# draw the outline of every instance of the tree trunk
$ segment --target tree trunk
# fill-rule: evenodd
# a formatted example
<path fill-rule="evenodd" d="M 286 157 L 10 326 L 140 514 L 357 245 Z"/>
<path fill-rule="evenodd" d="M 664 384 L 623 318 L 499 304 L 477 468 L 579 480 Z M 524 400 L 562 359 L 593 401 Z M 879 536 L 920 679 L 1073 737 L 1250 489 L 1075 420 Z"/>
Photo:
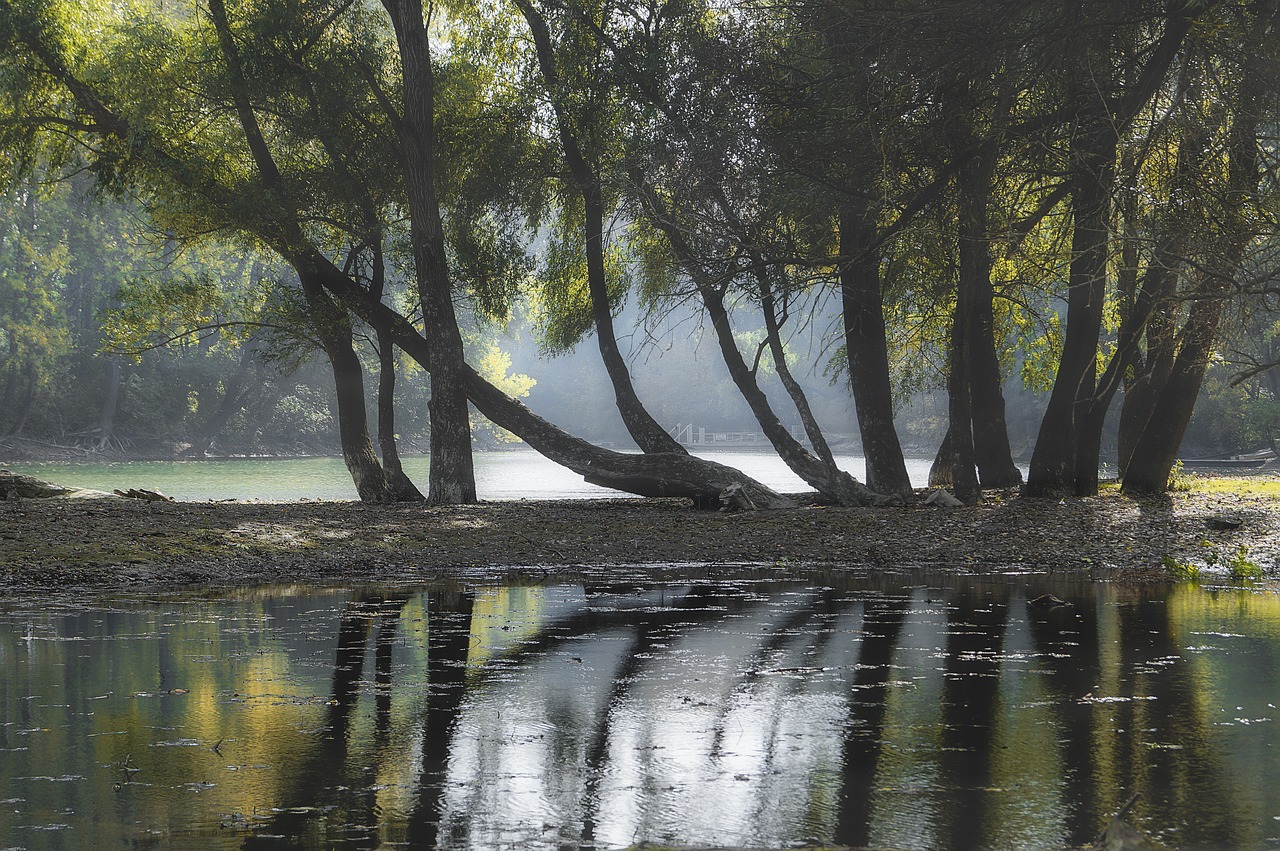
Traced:
<path fill-rule="evenodd" d="M 29 360 L 24 363 L 23 374 L 24 387 L 20 400 L 17 405 L 15 420 L 8 434 L 9 437 L 17 437 L 21 435 L 34 403 L 38 381 L 38 373 L 34 362 Z"/>
<path fill-rule="evenodd" d="M 435 187 L 434 76 L 421 0 L 382 0 L 393 23 L 403 71 L 403 113 L 399 127 L 410 216 L 410 233 L 426 336 L 433 350 L 432 391 L 429 407 L 431 439 L 428 501 L 433 504 L 476 503 L 469 411 L 463 386 L 465 362 L 461 337 L 453 305 L 439 205 Z"/>
<path fill-rule="evenodd" d="M 807 396 L 791 371 L 787 361 L 773 294 L 762 268 L 757 266 L 762 311 L 765 321 L 766 339 L 779 378 L 792 400 L 813 450 L 834 476 L 839 474 L 833 454 L 808 401 Z"/>
<path fill-rule="evenodd" d="M 878 252 L 868 250 L 874 231 L 866 209 L 849 206 L 840 212 L 840 255 L 845 259 L 840 270 L 843 324 L 851 391 L 853 395 L 866 464 L 867 487 L 876 492 L 907 497 L 913 492 L 893 419 L 893 401 L 889 370 Z"/>
<path fill-rule="evenodd" d="M 376 329 L 379 360 L 379 376 L 377 402 L 378 441 L 382 456 L 382 462 L 388 484 L 398 501 L 421 501 L 426 499 L 404 472 L 399 454 L 395 429 L 395 387 L 396 381 L 395 350 L 390 331 L 383 325 Z"/>
<path fill-rule="evenodd" d="M 955 461 L 955 454 L 950 426 L 948 428 L 936 453 L 929 472 L 928 483 L 929 487 L 950 487 L 953 483 L 953 469 Z"/>
<path fill-rule="evenodd" d="M 99 434 L 97 447 L 99 451 L 107 449 L 114 436 L 114 425 L 117 412 L 122 381 L 122 368 L 119 356 L 109 356 L 108 361 L 108 368 L 106 393 L 100 417 Z"/>
<path fill-rule="evenodd" d="M 958 499 L 967 504 L 981 503 L 982 495 L 975 463 L 971 405 L 969 391 L 968 350 L 972 337 L 969 327 L 971 312 L 969 302 L 971 295 L 963 285 L 958 288 L 949 351 L 948 402 L 949 422 L 948 434 L 951 444 L 951 479 L 952 491 Z"/>
<path fill-rule="evenodd" d="M 712 286 L 699 286 L 699 292 L 711 318 L 724 361 L 732 379 L 751 409 L 763 431 L 777 452 L 794 472 L 826 497 L 844 505 L 884 504 L 887 496 L 872 491 L 844 471 L 834 471 L 803 447 L 780 422 L 738 349 L 721 293 Z"/>
<path fill-rule="evenodd" d="M 637 187 L 642 191 L 648 212 L 656 226 L 663 232 L 681 264 L 692 278 L 711 319 L 724 362 L 736 387 L 743 396 L 766 437 L 789 468 L 825 497 L 842 505 L 884 504 L 889 501 L 901 501 L 900 495 L 873 492 L 845 471 L 833 470 L 803 447 L 780 422 L 737 347 L 721 291 L 708 279 L 684 233 L 651 186 L 642 180 L 637 180 Z"/>
<path fill-rule="evenodd" d="M 989 204 L 998 148 L 991 145 L 987 154 L 966 156 L 958 171 L 958 249 L 959 273 L 952 341 L 953 351 L 959 350 L 960 360 L 952 359 L 952 385 L 958 367 L 962 380 L 950 399 L 952 415 L 967 416 L 967 422 L 951 427 L 955 465 L 973 463 L 984 487 L 1009 487 L 1019 485 L 1023 479 L 1013 460 L 1009 443 L 995 338 L 989 226 Z M 958 471 L 952 482 L 959 491 L 976 487 L 976 479 L 967 471 Z M 968 133 L 960 145 L 962 157 L 965 150 L 978 147 Z M 970 446 L 958 443 L 968 435 Z M 954 398 L 957 391 L 964 395 L 963 399 Z"/>
<path fill-rule="evenodd" d="M 1024 492 L 1030 496 L 1093 495 L 1097 493 L 1100 437 L 1082 432 L 1088 423 L 1100 427 L 1120 376 L 1117 372 L 1099 396 L 1096 358 L 1106 291 L 1110 222 L 1109 212 L 1119 138 L 1162 85 L 1193 23 L 1188 7 L 1169 12 L 1161 38 L 1149 51 L 1147 63 L 1119 96 L 1109 100 L 1098 95 L 1114 81 L 1097 77 L 1109 69 L 1107 57 L 1093 55 L 1100 49 L 1094 44 L 1070 45 L 1074 80 L 1079 92 L 1078 121 L 1070 152 L 1073 223 L 1072 258 L 1068 279 L 1067 331 L 1054 387 L 1040 427 Z"/>
<path fill-rule="evenodd" d="M 1159 493 L 1165 490 L 1217 339 L 1222 314 L 1254 233 L 1252 210 L 1261 178 L 1257 134 L 1260 121 L 1261 71 L 1248 67 L 1258 60 L 1250 60 L 1237 81 L 1227 148 L 1228 162 L 1227 181 L 1221 194 L 1225 208 L 1217 216 L 1221 224 L 1219 261 L 1201 277 L 1185 324 L 1179 336 L 1177 357 L 1128 460 L 1122 485 L 1126 492 Z"/>
<path fill-rule="evenodd" d="M 352 478 L 361 501 L 373 503 L 396 502 L 396 496 L 376 455 L 369 435 L 365 402 L 363 366 L 353 347 L 350 326 L 343 317 L 342 328 L 330 328 L 324 339 L 325 351 L 330 360 L 337 402 L 340 438 L 344 460 Z"/>
<path fill-rule="evenodd" d="M 18 378 L 18 345 L 16 336 L 10 335 L 7 355 L 5 359 L 7 363 L 6 375 L 3 394 L 0 394 L 0 434 L 8 435 L 12 434 L 12 429 L 5 429 L 5 420 L 8 416 L 7 412 L 13 410 Z"/>
<path fill-rule="evenodd" d="M 464 363 L 464 389 L 472 405 L 495 424 L 510 431 L 547 458 L 582 475 L 588 482 L 644 496 L 686 497 L 703 507 L 717 507 L 723 491 L 737 485 L 756 508 L 793 508 L 795 503 L 735 469 L 687 454 L 669 453 L 629 454 L 609 451 L 572 435 L 533 413 L 526 406 L 502 392 Z M 405 317 L 376 300 L 333 265 L 317 250 L 312 248 L 311 261 L 325 267 L 324 285 L 350 309 L 374 327 L 385 322 L 397 346 L 430 373 L 432 369 L 431 352 L 424 337 Z"/>
<path fill-rule="evenodd" d="M 248 375 L 253 365 L 254 350 L 247 342 L 243 348 L 236 371 L 226 379 L 224 392 L 216 409 L 203 428 L 198 444 L 191 446 L 190 454 L 201 457 L 207 454 L 220 433 L 234 415 L 242 409 L 247 390 L 246 386 Z"/>
<path fill-rule="evenodd" d="M 1171 474 L 1184 433 L 1193 411 L 1208 363 L 1225 301 L 1214 299 L 1199 302 L 1193 306 L 1184 340 L 1172 369 L 1151 406 L 1151 413 L 1128 459 L 1122 482 L 1125 493 L 1162 493 L 1167 490 Z"/>
<path fill-rule="evenodd" d="M 599 350 L 614 391 L 616 406 L 629 433 L 641 451 L 687 453 L 686 449 L 651 416 L 637 395 L 628 368 L 617 343 L 608 289 L 604 253 L 604 228 L 605 208 L 601 183 L 596 167 L 590 162 L 564 111 L 564 95 L 551 37 L 546 20 L 527 0 L 517 0 L 516 4 L 524 17 L 532 35 L 543 80 L 548 92 L 566 165 L 573 182 L 584 202 L 584 242 L 588 287 Z"/>
<path fill-rule="evenodd" d="M 1079 433 L 1093 400 L 1096 383 L 1097 353 L 1106 291 L 1109 236 L 1109 199 L 1114 170 L 1116 142 L 1111 129 L 1094 130 L 1079 155 L 1080 164 L 1074 172 L 1072 203 L 1074 225 L 1068 287 L 1067 326 L 1058 372 L 1036 441 L 1025 491 L 1030 496 L 1096 495 L 1098 458 L 1077 457 Z"/>
<path fill-rule="evenodd" d="M 975 461 L 982 486 L 992 488 L 1017 487 L 1023 480 L 1021 472 L 1013 461 L 1006 419 L 1006 406 L 1002 388 L 1002 378 L 996 349 L 990 250 L 985 220 L 982 225 L 982 242 L 974 247 L 980 267 L 974 271 L 968 330 L 970 343 L 966 350 L 968 357 L 968 381 L 970 398 Z"/>

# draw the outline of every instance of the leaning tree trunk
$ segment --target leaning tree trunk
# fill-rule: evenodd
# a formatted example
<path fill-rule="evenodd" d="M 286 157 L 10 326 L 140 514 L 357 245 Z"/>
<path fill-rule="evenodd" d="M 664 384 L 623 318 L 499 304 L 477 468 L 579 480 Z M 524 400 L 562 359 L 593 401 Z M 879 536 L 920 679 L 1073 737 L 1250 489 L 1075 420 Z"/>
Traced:
<path fill-rule="evenodd" d="M 806 395 L 791 371 L 786 358 L 774 296 L 761 266 L 757 265 L 757 279 L 759 284 L 762 311 L 765 323 L 766 338 L 778 377 L 792 400 L 813 450 L 834 476 L 839 474 L 834 456 L 813 412 Z"/>
<path fill-rule="evenodd" d="M 1096 359 L 1106 292 L 1110 226 L 1110 201 L 1115 175 L 1119 137 L 1160 89 L 1193 23 L 1190 6 L 1169 11 L 1161 37 L 1148 53 L 1147 63 L 1121 96 L 1109 102 L 1099 100 L 1096 94 L 1114 81 L 1098 78 L 1108 67 L 1088 44 L 1073 46 L 1076 63 L 1070 74 L 1081 95 L 1079 123 L 1070 153 L 1073 221 L 1072 258 L 1068 279 L 1067 331 L 1054 387 L 1039 430 L 1024 491 L 1029 496 L 1096 495 L 1100 458 L 1093 454 L 1101 442 L 1090 434 L 1082 439 L 1080 430 L 1089 422 L 1099 423 L 1097 405 L 1104 402 L 1097 397 Z"/>
<path fill-rule="evenodd" d="M 823 495 L 843 505 L 885 504 L 889 495 L 900 500 L 898 494 L 884 495 L 872 491 L 846 472 L 832 469 L 806 450 L 780 422 L 737 347 L 722 294 L 712 286 L 701 285 L 699 292 L 711 318 L 723 358 L 733 381 L 751 409 L 763 431 L 778 453 L 793 471 Z"/>
<path fill-rule="evenodd" d="M 1150 416 L 1129 457 L 1122 482 L 1123 490 L 1128 493 L 1161 493 L 1167 490 L 1179 447 L 1192 414 L 1206 370 L 1225 302 L 1220 299 L 1200 301 L 1193 306 L 1185 339 L 1172 370 L 1152 406 Z"/>
<path fill-rule="evenodd" d="M 1253 209 L 1262 175 L 1259 161 L 1258 130 L 1262 117 L 1263 77 L 1257 56 L 1250 56 L 1237 80 L 1232 103 L 1232 119 L 1227 138 L 1227 181 L 1219 190 L 1224 209 L 1213 211 L 1219 227 L 1219 253 L 1215 267 L 1201 274 L 1184 327 L 1178 335 L 1179 346 L 1176 358 L 1127 463 L 1122 485 L 1126 492 L 1157 493 L 1167 489 L 1170 475 L 1218 337 L 1220 323 L 1229 295 L 1246 256 L 1247 249 L 1254 236 L 1256 214 Z M 1276 15 L 1272 3 L 1267 16 Z"/>
<path fill-rule="evenodd" d="M 642 451 L 686 453 L 686 449 L 653 418 L 639 398 L 617 342 L 608 290 L 604 251 L 604 229 L 605 207 L 601 183 L 596 167 L 590 162 L 566 114 L 560 74 L 557 66 L 552 39 L 545 17 L 527 0 L 515 0 L 532 35 L 542 77 L 549 95 L 563 154 L 571 178 L 584 203 L 584 245 L 589 293 L 599 350 L 614 391 L 616 406 L 631 437 Z"/>
<path fill-rule="evenodd" d="M 871 490 L 845 471 L 833 470 L 803 447 L 782 424 L 774 412 L 737 346 L 722 295 L 716 284 L 709 281 L 683 231 L 651 186 L 642 181 L 637 184 L 645 196 L 646 207 L 656 226 L 663 232 L 685 270 L 691 275 L 711 319 L 722 356 L 733 382 L 746 401 L 767 439 L 791 470 L 826 498 L 843 505 L 879 505 L 902 500 L 899 494 L 881 494 Z"/>
<path fill-rule="evenodd" d="M 715 507 L 726 489 L 738 488 L 748 504 L 758 508 L 793 507 L 796 503 L 733 468 L 686 454 L 672 453 L 627 454 L 604 449 L 568 433 L 530 411 L 526 406 L 502 392 L 464 363 L 464 391 L 475 408 L 495 424 L 514 433 L 535 450 L 551 460 L 582 475 L 588 482 L 643 496 L 686 497 L 703 507 Z M 431 374 L 433 366 L 427 341 L 406 317 L 371 297 L 312 247 L 311 262 L 324 267 L 324 285 L 351 310 L 374 327 L 385 323 L 398 347 Z"/>

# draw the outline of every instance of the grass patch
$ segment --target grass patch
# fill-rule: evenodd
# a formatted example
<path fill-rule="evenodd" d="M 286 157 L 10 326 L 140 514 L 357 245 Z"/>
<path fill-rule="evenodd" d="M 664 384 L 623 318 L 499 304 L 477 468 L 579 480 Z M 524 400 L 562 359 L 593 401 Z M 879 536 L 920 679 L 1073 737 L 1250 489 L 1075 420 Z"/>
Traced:
<path fill-rule="evenodd" d="M 1241 495 L 1253 495 L 1280 498 L 1280 479 L 1268 477 L 1205 477 L 1193 475 L 1186 475 L 1181 478 L 1185 491 L 1192 493 L 1225 493 Z"/>

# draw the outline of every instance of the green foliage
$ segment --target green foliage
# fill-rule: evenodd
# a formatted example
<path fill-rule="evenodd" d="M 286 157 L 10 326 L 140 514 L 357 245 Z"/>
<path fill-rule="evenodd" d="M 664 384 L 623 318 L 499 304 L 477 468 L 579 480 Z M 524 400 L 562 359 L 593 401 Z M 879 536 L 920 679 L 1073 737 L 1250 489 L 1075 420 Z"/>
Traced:
<path fill-rule="evenodd" d="M 1183 463 L 1180 459 L 1176 459 L 1170 474 L 1168 485 L 1168 490 L 1175 492 L 1186 492 L 1192 490 L 1192 477 L 1186 473 Z"/>
<path fill-rule="evenodd" d="M 537 383 L 535 379 L 521 373 L 514 374 L 510 372 L 512 360 L 511 355 L 494 344 L 489 344 L 481 354 L 476 362 L 476 369 L 481 376 L 508 395 L 514 398 L 525 398 Z M 508 444 L 519 443 L 520 439 L 507 430 L 500 428 L 477 414 L 472 414 L 472 432 L 479 443 Z"/>
<path fill-rule="evenodd" d="M 1260 565 L 1250 559 L 1248 548 L 1245 544 L 1240 544 L 1227 560 L 1226 565 L 1229 576 L 1236 581 L 1251 582 L 1261 580 L 1264 574 Z"/>
<path fill-rule="evenodd" d="M 1227 577 L 1236 582 L 1252 583 L 1263 579 L 1265 574 L 1261 566 L 1250 558 L 1248 546 L 1241 543 L 1224 558 L 1223 554 L 1209 542 L 1205 541 L 1203 545 L 1206 549 L 1204 560 L 1204 568 L 1192 562 L 1184 562 L 1169 556 L 1164 556 L 1161 561 L 1167 573 L 1175 580 L 1195 583 L 1203 579 L 1205 569 L 1225 570 Z"/>
<path fill-rule="evenodd" d="M 1195 583 L 1199 581 L 1201 568 L 1193 563 L 1180 561 L 1171 556 L 1165 555 L 1161 560 L 1162 565 L 1170 577 L 1178 581 Z"/>

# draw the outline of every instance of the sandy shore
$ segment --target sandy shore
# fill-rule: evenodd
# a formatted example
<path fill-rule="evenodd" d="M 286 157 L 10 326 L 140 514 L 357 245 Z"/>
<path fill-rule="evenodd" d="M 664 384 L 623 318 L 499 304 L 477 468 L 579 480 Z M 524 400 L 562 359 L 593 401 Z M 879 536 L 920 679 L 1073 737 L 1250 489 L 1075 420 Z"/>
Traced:
<path fill-rule="evenodd" d="M 1197 562 L 1223 562 L 1243 545 L 1249 558 L 1270 574 L 1280 574 L 1280 500 L 1257 496 L 1174 494 L 1167 498 L 1135 500 L 1110 492 L 1100 497 L 1059 501 L 990 496 L 982 506 L 947 509 L 923 505 L 882 509 L 854 509 L 812 506 L 792 510 L 730 514 L 696 511 L 677 500 L 494 502 L 465 507 L 369 506 L 353 503 L 153 503 L 122 499 L 79 500 L 49 499 L 0 501 L 0 585 L 10 589 L 87 584 L 98 586 L 454 578 L 484 579 L 521 573 L 539 577 L 636 569 L 635 565 L 662 564 L 802 570 L 811 565 L 868 569 L 943 567 L 979 572 L 1010 570 L 1081 573 L 1108 580 L 1147 581 L 1165 578 L 1164 557 Z M 1224 514 L 1242 521 L 1239 529 L 1219 529 L 1210 519 Z"/>

